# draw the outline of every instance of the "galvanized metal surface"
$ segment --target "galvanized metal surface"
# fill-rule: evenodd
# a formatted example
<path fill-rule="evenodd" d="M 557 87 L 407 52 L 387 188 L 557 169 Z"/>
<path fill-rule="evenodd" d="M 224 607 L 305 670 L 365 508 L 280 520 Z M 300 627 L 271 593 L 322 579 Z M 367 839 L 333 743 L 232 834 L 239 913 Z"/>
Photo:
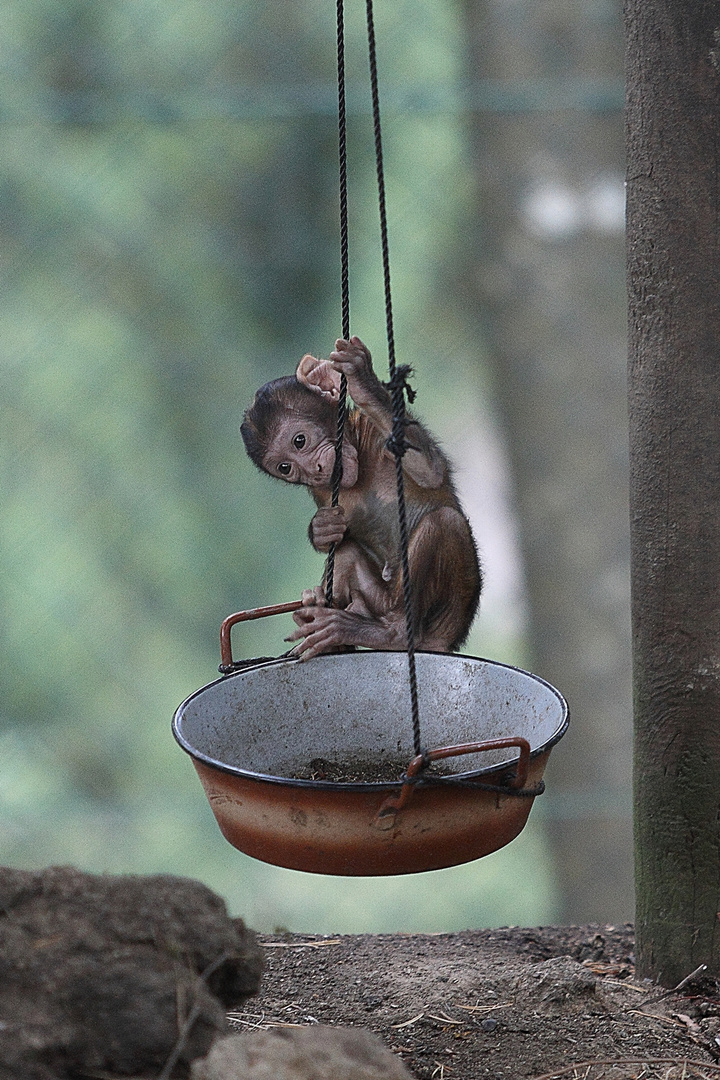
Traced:
<path fill-rule="evenodd" d="M 231 844 L 257 858 L 295 869 L 338 874 L 392 874 L 434 869 L 481 857 L 511 841 L 523 828 L 533 800 L 458 786 L 420 785 L 406 807 L 385 822 L 376 815 L 389 793 L 400 790 L 400 782 L 341 782 L 295 779 L 313 759 L 391 761 L 414 758 L 404 653 L 364 652 L 323 656 L 306 663 L 284 659 L 241 671 L 203 687 L 178 708 L 172 728 L 179 743 L 192 757 L 221 830 Z M 512 667 L 471 657 L 420 653 L 417 657 L 423 741 L 428 748 L 518 736 L 531 744 L 527 786 L 539 783 L 551 748 L 567 727 L 567 707 L 559 692 L 537 677 Z M 500 783 L 518 756 L 514 750 L 500 749 L 445 760 L 457 777 Z"/>

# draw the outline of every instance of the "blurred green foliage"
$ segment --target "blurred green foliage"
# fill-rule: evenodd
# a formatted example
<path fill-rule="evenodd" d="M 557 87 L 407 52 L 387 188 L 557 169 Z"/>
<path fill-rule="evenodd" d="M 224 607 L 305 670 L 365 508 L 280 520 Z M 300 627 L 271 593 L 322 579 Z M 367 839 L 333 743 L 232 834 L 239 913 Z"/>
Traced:
<path fill-rule="evenodd" d="M 256 863 L 229 847 L 218 832 L 189 762 L 170 737 L 169 720 L 181 698 L 216 676 L 218 624 L 231 610 L 293 598 L 321 575 L 321 561 L 304 540 L 311 505 L 301 493 L 261 477 L 243 457 L 237 427 L 256 385 L 292 369 L 304 350 L 328 351 L 339 331 L 335 115 L 326 91 L 335 78 L 335 4 L 313 0 L 282 6 L 234 0 L 7 0 L 0 50 L 0 219 L 3 283 L 0 319 L 2 517 L 0 521 L 2 698 L 0 702 L 0 862 L 27 867 L 70 862 L 91 871 L 189 873 L 217 889 L 253 926 L 316 930 L 438 929 L 548 920 L 554 903 L 542 833 L 532 824 L 511 848 L 471 866 L 408 879 L 350 881 L 297 874 Z M 442 285 L 473 192 L 457 115 L 389 113 L 384 117 L 399 359 L 415 363 L 423 415 L 442 433 L 467 411 L 469 384 L 482 388 L 481 356 L 468 322 Z M 462 38 L 450 0 L 393 1 L 377 9 L 381 76 L 389 83 L 452 84 L 462 60 Z M 370 122 L 364 97 L 355 95 L 350 118 L 353 324 L 382 360 L 384 332 Z M 236 656 L 281 652 L 290 620 L 270 620 L 235 632 Z M 366 78 L 362 10 L 348 10 L 348 70 L 353 86 Z"/>

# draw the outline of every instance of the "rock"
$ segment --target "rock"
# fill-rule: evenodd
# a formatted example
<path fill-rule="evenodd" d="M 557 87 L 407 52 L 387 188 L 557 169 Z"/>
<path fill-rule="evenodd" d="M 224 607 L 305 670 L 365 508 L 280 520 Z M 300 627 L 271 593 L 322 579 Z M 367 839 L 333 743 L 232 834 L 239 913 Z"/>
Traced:
<path fill-rule="evenodd" d="M 375 1035 L 363 1029 L 333 1027 L 318 1025 L 313 1027 L 281 1029 L 229 1036 L 218 1040 L 206 1058 L 192 1064 L 191 1080 L 340 1080 L 411 1080 L 411 1075 L 397 1056 L 387 1049 Z"/>
<path fill-rule="evenodd" d="M 533 965 L 517 981 L 518 1001 L 537 1012 L 553 1015 L 558 1013 L 603 1011 L 604 1006 L 597 996 L 597 980 L 591 971 L 570 957 L 566 956 L 553 958 Z"/>
<path fill-rule="evenodd" d="M 223 901 L 199 882 L 171 876 L 101 876 L 85 874 L 71 868 L 51 868 L 37 873 L 0 868 L 0 1079 L 47 1080 L 108 1073 L 130 1076 L 146 1073 L 157 1077 L 172 1054 L 185 1076 L 191 1060 L 206 1053 L 214 1037 L 226 1028 L 225 1009 L 236 1007 L 259 988 L 262 960 L 252 934 L 228 916 Z M 180 1045 L 180 1024 L 188 1028 Z"/>

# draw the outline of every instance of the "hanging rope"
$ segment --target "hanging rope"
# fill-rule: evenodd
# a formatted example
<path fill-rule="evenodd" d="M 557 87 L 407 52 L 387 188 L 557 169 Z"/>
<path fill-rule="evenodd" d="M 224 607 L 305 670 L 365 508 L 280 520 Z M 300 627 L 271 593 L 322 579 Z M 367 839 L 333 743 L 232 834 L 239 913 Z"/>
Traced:
<path fill-rule="evenodd" d="M 366 13 L 381 239 L 389 371 L 390 379 L 387 385 L 392 401 L 392 430 L 386 445 L 395 458 L 401 557 L 414 749 L 416 755 L 422 754 L 419 715 L 415 653 L 413 600 L 409 566 L 409 545 L 402 459 L 406 451 L 405 432 L 406 423 L 405 396 L 412 402 L 415 395 L 406 381 L 411 369 L 406 365 L 396 367 L 389 256 L 389 249 L 375 33 L 372 0 L 366 0 Z M 347 341 L 350 337 L 348 207 L 347 188 L 347 132 L 345 66 L 344 0 L 337 0 L 338 133 L 339 137 L 339 181 L 342 335 Z M 341 380 L 332 486 L 331 506 L 338 506 L 342 475 L 342 447 L 347 410 L 347 384 L 344 374 Z M 325 581 L 326 603 L 333 606 L 335 547 L 334 543 L 330 548 L 326 562 Z"/>
<path fill-rule="evenodd" d="M 405 434 L 406 421 L 405 410 L 405 392 L 412 403 L 414 394 L 406 381 L 411 369 L 406 365 L 396 368 L 392 302 L 390 278 L 389 247 L 379 93 L 376 43 L 372 0 L 366 0 L 366 14 L 378 193 L 386 317 L 386 326 L 390 380 L 387 385 L 391 394 L 393 418 L 392 432 L 387 444 L 395 458 L 406 633 L 414 748 L 416 755 L 422 754 L 415 655 L 413 596 L 410 578 L 408 547 L 409 548 L 402 459 L 406 451 Z"/>
<path fill-rule="evenodd" d="M 339 186 L 341 280 L 342 337 L 347 340 L 350 336 L 348 200 L 347 193 L 347 137 L 345 71 L 344 16 L 343 0 L 337 0 L 337 39 Z M 335 446 L 335 456 L 331 484 L 331 506 L 336 507 L 339 502 L 339 495 L 343 471 L 342 460 L 342 448 L 347 409 L 347 381 L 344 373 L 341 377 Z M 335 552 L 336 543 L 330 546 L 326 562 L 325 579 L 326 602 L 329 607 L 333 606 Z"/>

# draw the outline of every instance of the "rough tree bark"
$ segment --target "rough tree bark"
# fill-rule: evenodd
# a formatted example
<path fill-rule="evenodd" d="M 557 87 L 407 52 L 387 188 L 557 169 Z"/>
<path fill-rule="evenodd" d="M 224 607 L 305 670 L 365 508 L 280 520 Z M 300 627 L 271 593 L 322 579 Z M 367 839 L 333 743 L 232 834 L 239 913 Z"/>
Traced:
<path fill-rule="evenodd" d="M 632 599 L 636 741 L 635 774 L 637 907 L 637 956 L 639 972 L 671 987 L 704 961 L 720 976 L 720 483 L 720 250 L 718 245 L 720 109 L 720 21 L 714 0 L 627 0 L 628 258 L 630 349 Z"/>
<path fill-rule="evenodd" d="M 632 754 L 624 261 L 622 222 L 623 130 L 611 88 L 622 79 L 622 19 L 617 6 L 562 0 L 465 0 L 473 84 L 487 80 L 501 107 L 476 110 L 473 119 L 480 231 L 467 278 L 477 288 L 470 298 L 489 326 L 497 392 L 513 468 L 530 605 L 533 665 L 569 697 L 571 729 L 551 759 L 545 807 L 563 903 L 557 917 L 566 922 L 615 921 L 632 918 L 631 758 Z M 619 216 L 603 220 L 603 197 L 615 190 Z"/>

